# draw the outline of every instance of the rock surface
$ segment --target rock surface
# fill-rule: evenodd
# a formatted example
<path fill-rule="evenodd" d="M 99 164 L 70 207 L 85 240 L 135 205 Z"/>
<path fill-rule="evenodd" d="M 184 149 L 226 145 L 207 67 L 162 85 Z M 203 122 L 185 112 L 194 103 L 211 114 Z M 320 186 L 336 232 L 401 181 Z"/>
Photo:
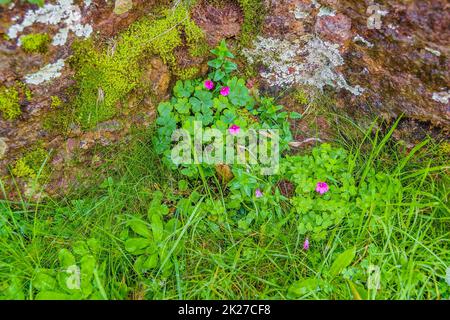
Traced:
<path fill-rule="evenodd" d="M 308 37 L 316 37 L 338 46 L 344 62 L 338 69 L 350 86 L 360 86 L 365 92 L 359 96 L 342 86 L 338 86 L 330 73 L 331 86 L 344 89 L 337 93 L 337 104 L 354 113 L 365 112 L 382 116 L 388 120 L 403 115 L 408 119 L 439 127 L 447 131 L 450 127 L 450 108 L 448 97 L 450 82 L 449 66 L 450 40 L 450 4 L 444 0 L 420 1 L 378 1 L 378 4 L 368 1 L 345 0 L 341 1 L 329 0 L 285 0 L 277 1 L 265 0 L 268 14 L 265 20 L 263 37 L 291 42 L 292 46 L 306 46 Z M 302 62 L 301 49 L 290 61 Z M 326 64 L 333 62 L 325 56 Z"/>
<path fill-rule="evenodd" d="M 323 92 L 331 96 L 335 105 L 353 115 L 364 113 L 392 120 L 403 114 L 404 119 L 396 136 L 400 139 L 423 139 L 426 134 L 441 135 L 450 132 L 450 28 L 450 4 L 444 0 L 416 1 L 378 1 L 378 5 L 368 0 L 262 0 L 266 13 L 259 38 L 255 33 L 255 44 L 243 50 L 244 59 L 239 63 L 252 62 L 260 75 L 247 82 L 249 87 L 258 87 L 270 94 L 285 92 L 290 88 L 299 87 L 309 93 Z M 142 63 L 143 72 L 141 81 L 153 93 L 142 100 L 131 94 L 126 102 L 127 108 L 120 116 L 98 124 L 93 130 L 84 131 L 72 124 L 68 133 L 54 133 L 45 128 L 46 115 L 52 110 L 52 97 L 58 97 L 63 104 L 71 102 L 70 89 L 74 84 L 74 72 L 68 62 L 72 52 L 72 45 L 75 39 L 83 39 L 88 33 L 108 43 L 113 42 L 113 37 L 144 15 L 158 14 L 160 6 L 174 5 L 172 1 L 156 0 L 80 1 L 73 1 L 69 9 L 77 23 L 64 19 L 64 25 L 69 24 L 66 41 L 51 45 L 45 55 L 25 52 L 20 46 L 20 34 L 46 33 L 63 38 L 67 35 L 52 23 L 33 23 L 18 33 L 17 39 L 4 39 L 14 24 L 23 24 L 25 12 L 39 10 L 37 6 L 19 2 L 12 7 L 0 7 L 0 86 L 12 87 L 25 81 L 26 77 L 60 61 L 57 77 L 41 83 L 39 79 L 26 84 L 33 98 L 29 100 L 22 91 L 18 97 L 23 115 L 12 121 L 0 117 L 0 178 L 8 180 L 8 168 L 38 142 L 51 154 L 50 163 L 54 175 L 44 187 L 46 194 L 55 195 L 79 186 L 79 179 L 89 175 L 87 168 L 97 168 L 102 162 L 102 156 L 95 152 L 96 146 L 110 146 L 126 140 L 132 126 L 148 126 L 152 121 L 156 102 L 166 98 L 176 78 L 160 58 L 154 57 Z M 204 30 L 208 44 L 213 47 L 222 39 L 238 39 L 244 22 L 244 14 L 236 0 L 218 1 L 199 0 L 191 13 L 193 21 Z M 183 46 L 176 49 L 175 56 L 180 67 L 185 68 L 202 64 L 206 57 L 192 57 L 187 47 Z M 296 140 L 309 143 L 311 125 L 297 121 L 293 125 L 296 132 Z M 324 118 L 319 117 L 310 124 L 319 131 L 323 140 L 328 138 L 329 125 Z M 288 97 L 279 100 L 290 108 L 302 112 L 308 107 L 299 105 Z M 22 189 L 27 189 L 27 182 L 19 179 Z M 11 198 L 18 194 L 16 190 L 9 189 Z M 207 72 L 205 63 L 200 72 Z"/>

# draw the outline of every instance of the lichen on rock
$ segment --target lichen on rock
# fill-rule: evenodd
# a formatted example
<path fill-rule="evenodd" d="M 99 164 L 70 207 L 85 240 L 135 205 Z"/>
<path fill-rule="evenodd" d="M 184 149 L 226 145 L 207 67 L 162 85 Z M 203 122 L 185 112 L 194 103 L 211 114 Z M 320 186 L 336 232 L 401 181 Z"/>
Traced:
<path fill-rule="evenodd" d="M 248 59 L 249 63 L 262 63 L 267 70 L 261 73 L 261 76 L 267 80 L 272 86 L 291 86 L 297 84 L 301 84 L 313 86 L 321 90 L 327 85 L 339 89 L 345 89 L 355 95 L 360 95 L 364 90 L 359 86 L 350 86 L 342 74 L 337 71 L 337 67 L 341 66 L 345 63 L 338 50 L 339 46 L 316 37 L 312 37 L 303 45 L 284 40 L 272 38 L 265 38 L 260 36 L 255 40 L 253 49 L 243 49 L 243 55 Z"/>
<path fill-rule="evenodd" d="M 10 39 L 15 39 L 27 28 L 37 23 L 49 25 L 61 25 L 62 27 L 53 39 L 53 45 L 62 45 L 66 42 L 69 31 L 73 31 L 76 36 L 86 38 L 90 36 L 93 30 L 91 25 L 81 23 L 81 15 L 80 8 L 72 2 L 74 0 L 58 0 L 55 4 L 49 3 L 35 10 L 30 10 L 26 12 L 22 22 L 11 26 L 8 30 L 7 34 Z"/>
<path fill-rule="evenodd" d="M 25 82 L 28 84 L 38 85 L 42 83 L 58 77 L 61 75 L 61 71 L 64 67 L 65 64 L 64 59 L 58 59 L 55 63 L 51 63 L 45 66 L 38 71 L 38 72 L 30 74 L 25 76 Z"/>
<path fill-rule="evenodd" d="M 450 99 L 450 90 L 447 91 L 437 92 L 435 92 L 433 93 L 432 98 L 434 101 L 444 104 L 448 104 Z"/>

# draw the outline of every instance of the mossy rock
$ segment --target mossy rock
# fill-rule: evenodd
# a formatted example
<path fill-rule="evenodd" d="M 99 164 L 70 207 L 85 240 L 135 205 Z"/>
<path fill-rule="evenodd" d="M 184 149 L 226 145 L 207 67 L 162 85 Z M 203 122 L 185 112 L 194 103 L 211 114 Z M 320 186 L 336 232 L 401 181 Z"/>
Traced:
<path fill-rule="evenodd" d="M 165 17 L 158 19 L 153 19 L 146 17 L 136 22 L 114 40 L 114 45 L 110 48 L 101 48 L 92 40 L 79 42 L 74 45 L 74 55 L 70 63 L 76 71 L 77 93 L 73 103 L 77 122 L 85 129 L 93 128 L 98 123 L 114 117 L 118 112 L 118 107 L 128 94 L 142 85 L 140 81 L 143 70 L 142 64 L 152 56 L 157 55 L 170 67 L 171 71 L 185 78 L 194 76 L 198 69 L 194 68 L 183 70 L 178 67 L 175 54 L 175 49 L 182 46 L 187 45 L 192 56 L 199 56 L 207 52 L 203 31 L 190 19 L 188 8 L 180 4 L 175 9 L 165 11 Z"/>
<path fill-rule="evenodd" d="M 41 173 L 40 177 L 47 176 L 48 172 L 45 167 L 41 170 L 41 167 L 48 157 L 48 153 L 43 147 L 37 146 L 21 158 L 17 160 L 14 166 L 11 171 L 12 175 L 16 177 L 26 178 L 30 178 L 35 179 L 40 171 Z"/>
<path fill-rule="evenodd" d="M 31 53 L 43 53 L 47 52 L 50 41 L 51 40 L 48 34 L 45 34 L 40 33 L 36 34 L 33 34 L 25 35 L 20 38 L 21 46 L 22 47 L 24 51 Z"/>
<path fill-rule="evenodd" d="M 14 87 L 0 87 L 0 110 L 4 119 L 9 120 L 13 120 L 17 118 L 17 117 L 21 115 L 21 111 L 19 101 L 19 95 L 18 90 Z"/>

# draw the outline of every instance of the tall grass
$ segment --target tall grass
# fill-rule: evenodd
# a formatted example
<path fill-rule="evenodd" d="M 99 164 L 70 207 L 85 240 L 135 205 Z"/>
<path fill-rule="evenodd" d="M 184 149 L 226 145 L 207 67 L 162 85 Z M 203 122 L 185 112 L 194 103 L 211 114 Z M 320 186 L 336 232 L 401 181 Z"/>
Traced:
<path fill-rule="evenodd" d="M 188 189 L 183 191 L 177 186 L 181 177 L 163 166 L 150 145 L 152 130 L 136 134 L 132 144 L 124 147 L 121 153 L 112 155 L 102 168 L 103 183 L 61 199 L 35 203 L 23 198 L 18 203 L 0 199 L 0 296 L 4 298 L 33 299 L 37 293 L 33 284 L 36 272 L 41 268 L 59 270 L 57 252 L 62 248 L 70 248 L 77 240 L 97 239 L 101 248 L 95 253 L 96 259 L 106 266 L 100 281 L 107 298 L 112 299 L 335 299 L 440 299 L 449 297 L 450 289 L 444 278 L 450 263 L 450 211 L 448 205 L 449 183 L 447 158 L 431 140 L 426 140 L 407 153 L 391 138 L 396 123 L 386 132 L 373 126 L 364 131 L 347 121 L 347 126 L 338 127 L 338 141 L 349 153 L 349 169 L 361 184 L 370 171 L 383 172 L 401 181 L 402 188 L 388 199 L 382 213 L 368 211 L 351 227 L 344 223 L 331 229 L 325 240 L 312 243 L 309 251 L 302 250 L 303 239 L 299 234 L 287 201 L 277 205 L 283 208 L 284 216 L 269 217 L 275 226 L 273 230 L 267 230 L 267 224 L 246 233 L 231 229 L 217 229 L 210 227 L 208 211 L 198 209 L 209 200 L 226 201 L 227 189 L 217 181 L 190 181 Z M 141 273 L 134 269 L 134 257 L 125 251 L 122 234 L 127 220 L 132 217 L 145 218 L 154 193 L 157 189 L 163 192 L 166 205 L 173 209 L 170 214 L 179 218 L 183 225 L 168 237 L 166 259 L 153 272 Z M 341 276 L 332 276 L 329 270 L 337 254 L 350 247 L 356 247 L 356 257 Z M 369 265 L 377 266 L 381 272 L 381 288 L 368 288 L 363 280 L 367 277 L 365 271 Z M 301 279 L 319 279 L 320 285 L 293 295 L 289 289 Z M 170 260 L 174 264 L 170 274 L 164 274 L 164 264 Z M 178 198 L 189 199 L 181 205 Z M 225 213 L 224 219 L 232 219 Z"/>

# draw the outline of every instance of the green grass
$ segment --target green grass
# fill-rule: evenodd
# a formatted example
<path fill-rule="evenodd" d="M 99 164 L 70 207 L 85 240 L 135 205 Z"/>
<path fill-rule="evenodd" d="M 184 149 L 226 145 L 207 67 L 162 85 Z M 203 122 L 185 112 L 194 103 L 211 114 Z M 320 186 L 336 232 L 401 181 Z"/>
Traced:
<path fill-rule="evenodd" d="M 57 286 L 42 274 L 66 274 L 58 255 L 63 247 L 73 253 L 78 265 L 88 257 L 95 261 L 91 276 L 84 278 L 83 265 L 81 283 L 89 282 L 88 294 L 77 298 L 119 299 L 449 299 L 450 287 L 445 278 L 450 259 L 450 219 L 448 203 L 449 187 L 447 156 L 429 139 L 406 154 L 391 138 L 394 127 L 384 133 L 380 130 L 361 130 L 348 121 L 338 129 L 336 145 L 342 145 L 348 152 L 348 167 L 360 188 L 364 179 L 375 172 L 401 181 L 401 188 L 395 189 L 381 206 L 370 205 L 368 210 L 359 212 L 352 223 L 345 219 L 328 229 L 325 237 L 312 241 L 308 252 L 302 249 L 305 236 L 298 232 L 298 219 L 287 198 L 269 206 L 269 216 L 257 218 L 247 228 L 241 229 L 230 209 L 221 210 L 221 205 L 230 202 L 230 190 L 215 179 L 186 182 L 177 172 L 166 169 L 150 143 L 154 130 L 135 133 L 132 144 L 124 146 L 119 154 L 112 153 L 108 162 L 101 169 L 100 184 L 86 190 L 80 190 L 64 199 L 33 203 L 24 196 L 20 202 L 0 201 L 0 298 L 35 299 L 44 290 L 65 294 L 64 298 L 70 298 L 70 290 L 64 289 L 60 279 Z M 126 248 L 128 240 L 148 234 L 157 245 L 158 265 L 142 272 L 135 263 L 137 257 L 147 255 L 150 251 L 131 254 Z M 381 289 L 367 289 L 367 269 L 370 265 L 378 266 L 381 271 Z M 338 255 L 354 247 L 355 256 L 350 262 L 339 264 Z M 161 224 L 165 231 L 157 231 L 155 217 L 162 217 Z M 159 190 L 164 195 L 161 203 L 153 200 Z M 143 230 L 129 221 L 138 221 Z M 166 223 L 176 217 L 176 225 Z M 80 246 L 90 248 L 83 251 Z"/>

